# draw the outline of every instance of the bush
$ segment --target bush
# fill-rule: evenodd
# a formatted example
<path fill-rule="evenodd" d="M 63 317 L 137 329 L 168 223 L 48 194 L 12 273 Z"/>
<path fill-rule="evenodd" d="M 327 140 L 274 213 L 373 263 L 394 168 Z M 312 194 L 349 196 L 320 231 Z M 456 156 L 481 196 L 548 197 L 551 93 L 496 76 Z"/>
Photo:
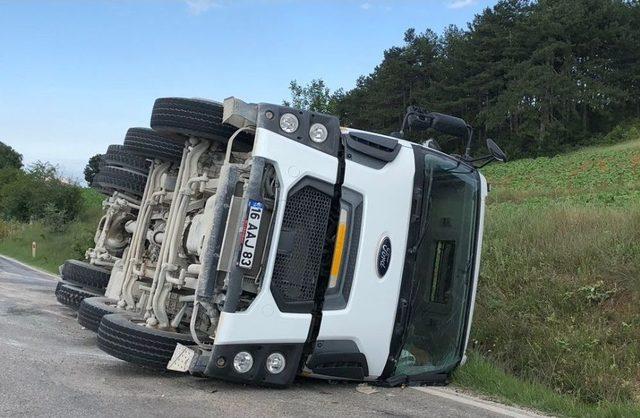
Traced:
<path fill-rule="evenodd" d="M 62 232 L 66 229 L 67 225 L 67 220 L 68 216 L 66 212 L 58 209 L 53 203 L 49 202 L 45 206 L 43 210 L 43 214 L 42 219 L 47 230 L 51 232 Z"/>
<path fill-rule="evenodd" d="M 95 229 L 90 228 L 97 226 L 97 221 L 96 224 L 90 223 L 87 228 L 78 231 L 72 236 L 71 240 L 72 244 L 71 247 L 73 258 L 80 260 L 84 260 L 87 249 L 95 247 L 94 237 Z"/>
<path fill-rule="evenodd" d="M 625 123 L 617 125 L 611 132 L 604 136 L 603 141 L 605 143 L 611 143 L 609 144 L 624 142 L 631 140 L 637 139 L 640 135 L 640 120 L 636 119 Z"/>
<path fill-rule="evenodd" d="M 36 163 L 26 171 L 15 169 L 4 169 L 0 171 L 0 210 L 4 219 L 25 222 L 42 219 L 56 221 L 54 228 L 59 228 L 62 224 L 70 222 L 76 219 L 82 207 L 82 190 L 79 186 L 67 183 L 60 178 L 55 167 L 47 163 Z"/>
<path fill-rule="evenodd" d="M 6 221 L 0 220 L 0 240 L 3 239 L 13 236 L 20 231 L 20 224 L 14 223 L 16 222 Z"/>

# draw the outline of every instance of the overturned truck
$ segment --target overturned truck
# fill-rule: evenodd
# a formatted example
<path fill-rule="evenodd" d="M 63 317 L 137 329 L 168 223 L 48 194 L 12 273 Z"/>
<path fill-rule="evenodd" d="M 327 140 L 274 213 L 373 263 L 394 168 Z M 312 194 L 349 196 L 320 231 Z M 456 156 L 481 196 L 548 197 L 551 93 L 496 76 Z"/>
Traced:
<path fill-rule="evenodd" d="M 297 375 L 378 382 L 383 384 L 442 383 L 463 360 L 469 336 L 478 275 L 487 183 L 477 168 L 491 161 L 507 159 L 494 142 L 488 139 L 489 155 L 475 159 L 468 156 L 453 156 L 440 151 L 434 139 L 418 145 L 402 139 L 404 129 L 430 129 L 471 141 L 471 130 L 463 120 L 410 107 L 400 132 L 391 136 L 340 127 L 338 117 L 271 104 L 248 104 L 231 97 L 222 104 L 204 100 L 165 98 L 156 100 L 151 118 L 154 142 L 181 145 L 183 151 L 180 160 L 166 161 L 148 154 L 149 146 L 127 147 L 133 153 L 152 160 L 135 219 L 129 220 L 130 244 L 113 267 L 104 297 L 85 298 L 77 316 L 82 325 L 98 332 L 98 347 L 115 357 L 147 367 L 174 370 L 233 381 L 280 386 L 289 385 Z"/>

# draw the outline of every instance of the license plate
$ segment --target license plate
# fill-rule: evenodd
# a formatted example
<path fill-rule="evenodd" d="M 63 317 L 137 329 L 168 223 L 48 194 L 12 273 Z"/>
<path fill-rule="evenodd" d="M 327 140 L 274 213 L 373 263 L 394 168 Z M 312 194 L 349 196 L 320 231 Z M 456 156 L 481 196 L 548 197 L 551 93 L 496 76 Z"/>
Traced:
<path fill-rule="evenodd" d="M 167 369 L 170 370 L 180 372 L 188 372 L 196 356 L 196 352 L 192 349 L 179 343 L 177 343 L 173 353 L 172 357 L 167 365 Z"/>
<path fill-rule="evenodd" d="M 247 215 L 244 226 L 242 246 L 240 252 L 239 267 L 247 269 L 251 269 L 253 265 L 262 217 L 264 208 L 264 204 L 260 202 L 249 199 Z"/>

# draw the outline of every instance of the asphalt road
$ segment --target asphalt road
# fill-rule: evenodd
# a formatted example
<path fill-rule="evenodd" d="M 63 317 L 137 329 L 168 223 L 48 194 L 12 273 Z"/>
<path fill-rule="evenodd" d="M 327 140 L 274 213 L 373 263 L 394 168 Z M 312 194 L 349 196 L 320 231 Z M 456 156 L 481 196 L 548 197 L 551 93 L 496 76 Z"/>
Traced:
<path fill-rule="evenodd" d="M 116 359 L 97 349 L 95 333 L 79 327 L 74 311 L 57 303 L 54 294 L 56 278 L 0 257 L 0 416 L 131 416 L 140 417 L 187 416 L 191 417 L 210 416 L 403 416 L 477 417 L 530 416 L 527 412 L 456 394 L 452 389 L 432 388 L 376 388 L 376 393 L 366 394 L 357 391 L 357 384 L 331 383 L 309 379 L 298 380 L 290 389 L 270 389 L 232 384 L 177 374 L 152 372 Z"/>

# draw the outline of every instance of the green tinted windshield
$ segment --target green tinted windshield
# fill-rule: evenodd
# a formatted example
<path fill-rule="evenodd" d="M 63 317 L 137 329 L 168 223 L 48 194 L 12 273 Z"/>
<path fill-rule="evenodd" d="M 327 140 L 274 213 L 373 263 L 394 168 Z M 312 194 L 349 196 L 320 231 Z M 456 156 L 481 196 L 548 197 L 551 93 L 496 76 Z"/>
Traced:
<path fill-rule="evenodd" d="M 460 361 L 462 344 L 465 332 L 465 320 L 468 308 L 474 257 L 479 187 L 479 177 L 476 171 L 447 157 L 434 153 L 425 155 L 423 195 L 421 219 L 423 235 L 416 253 L 412 312 L 405 342 L 395 371 L 395 375 L 411 375 L 448 371 Z"/>

